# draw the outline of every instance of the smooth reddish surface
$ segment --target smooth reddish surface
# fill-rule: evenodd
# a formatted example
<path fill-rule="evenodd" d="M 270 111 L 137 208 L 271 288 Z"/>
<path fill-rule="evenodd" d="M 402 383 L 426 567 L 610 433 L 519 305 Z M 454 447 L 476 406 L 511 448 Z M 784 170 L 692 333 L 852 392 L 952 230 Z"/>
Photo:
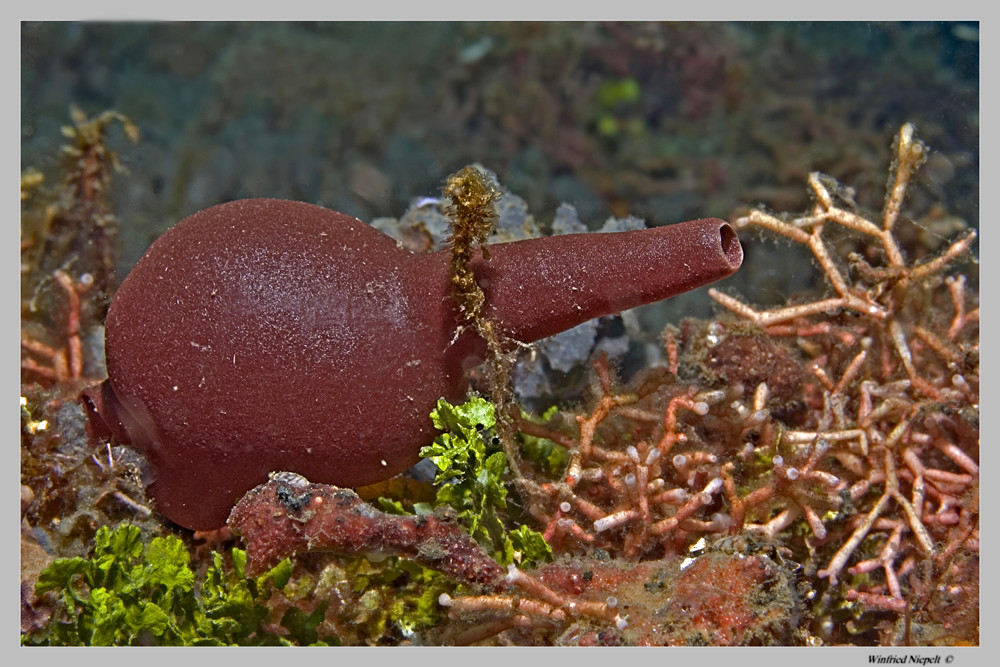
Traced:
<path fill-rule="evenodd" d="M 428 416 L 439 397 L 461 401 L 466 388 L 464 370 L 480 362 L 486 346 L 470 329 L 452 343 L 459 319 L 449 295 L 447 252 L 416 256 L 398 247 L 392 239 L 353 217 L 312 205 L 282 200 L 252 199 L 218 205 L 184 219 L 155 242 L 117 291 L 106 321 L 107 383 L 87 391 L 93 430 L 144 449 L 156 475 L 149 489 L 161 514 L 190 529 L 222 527 L 234 502 L 275 470 L 295 471 L 315 482 L 358 487 L 388 478 L 410 467 L 435 435 Z M 502 331 L 528 343 L 599 316 L 668 297 L 732 274 L 743 259 L 736 235 L 724 221 L 709 219 L 634 232 L 561 236 L 490 246 L 491 260 L 475 264 L 487 298 L 487 312 Z"/>

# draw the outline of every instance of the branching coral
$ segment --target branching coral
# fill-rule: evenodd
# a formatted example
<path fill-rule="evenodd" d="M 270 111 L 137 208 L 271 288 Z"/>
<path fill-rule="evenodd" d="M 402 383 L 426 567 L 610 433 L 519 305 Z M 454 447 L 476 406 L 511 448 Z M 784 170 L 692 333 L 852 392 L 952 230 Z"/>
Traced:
<path fill-rule="evenodd" d="M 856 633 L 871 625 L 857 620 L 861 611 L 893 612 L 925 624 L 923 642 L 932 635 L 976 641 L 979 627 L 968 613 L 953 619 L 939 612 L 959 599 L 976 609 L 978 530 L 978 308 L 962 274 L 941 275 L 971 247 L 975 233 L 964 234 L 934 259 L 908 265 L 896 240 L 905 191 L 927 152 L 909 124 L 900 130 L 881 225 L 860 214 L 846 189 L 818 173 L 808 179 L 818 202 L 810 216 L 789 221 L 757 210 L 736 224 L 772 230 L 812 248 L 836 295 L 762 312 L 714 289 L 713 298 L 749 322 L 685 323 L 666 332 L 667 369 L 650 371 L 629 390 L 615 388 L 606 359 L 597 359 L 594 397 L 589 411 L 540 423 L 521 417 L 516 427 L 532 438 L 545 438 L 568 450 L 569 463 L 562 479 L 518 479 L 519 490 L 557 552 L 600 548 L 630 559 L 682 553 L 699 535 L 750 532 L 788 546 L 826 584 L 811 582 L 816 637 L 830 642 L 846 641 L 831 619 L 849 619 Z M 850 253 L 846 273 L 822 233 L 828 221 L 875 240 L 884 260 L 873 265 L 876 252 Z M 887 641 L 905 641 L 901 627 L 886 631 Z"/>
<path fill-rule="evenodd" d="M 900 578 L 914 571 L 919 560 L 931 558 L 939 577 L 968 579 L 968 573 L 957 572 L 951 560 L 957 549 L 978 550 L 978 309 L 974 295 L 966 295 L 964 275 L 941 276 L 974 243 L 975 232 L 967 232 L 934 259 L 908 265 L 894 237 L 908 184 L 928 152 L 908 123 L 896 136 L 894 164 L 880 226 L 851 210 L 843 189 L 817 172 L 808 179 L 817 200 L 811 216 L 787 221 L 757 210 L 737 222 L 738 227 L 761 226 L 810 247 L 838 296 L 760 312 L 714 289 L 710 296 L 773 336 L 796 337 L 817 382 L 810 387 L 811 424 L 782 432 L 778 444 L 788 447 L 810 470 L 822 459 L 838 476 L 828 472 L 830 492 L 841 492 L 832 535 L 814 513 L 805 512 L 818 542 L 840 544 L 819 575 L 835 585 L 850 562 L 851 585 L 845 595 L 868 609 L 908 610 Z M 822 232 L 829 221 L 874 239 L 882 249 L 883 265 L 873 266 L 859 253 L 849 255 L 851 283 L 831 256 Z M 881 542 L 878 554 L 871 558 L 858 558 L 859 547 Z M 860 576 L 881 571 L 882 582 Z M 806 478 L 804 467 L 796 477 Z M 845 310 L 861 316 L 846 317 Z"/>

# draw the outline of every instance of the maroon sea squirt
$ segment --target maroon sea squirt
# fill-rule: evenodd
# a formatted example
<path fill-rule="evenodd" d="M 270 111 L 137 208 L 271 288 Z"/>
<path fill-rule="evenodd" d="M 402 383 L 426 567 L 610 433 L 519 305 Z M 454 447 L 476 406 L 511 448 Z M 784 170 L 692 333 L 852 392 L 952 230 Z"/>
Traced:
<path fill-rule="evenodd" d="M 106 320 L 107 381 L 84 392 L 93 432 L 143 449 L 153 469 L 149 493 L 164 516 L 191 530 L 221 528 L 236 500 L 276 470 L 296 471 L 314 481 L 353 488 L 386 479 L 412 466 L 435 434 L 428 416 L 439 397 L 460 401 L 466 388 L 465 371 L 483 360 L 487 346 L 471 326 L 460 329 L 463 319 L 450 294 L 448 250 L 424 255 L 411 254 L 389 237 L 353 217 L 313 205 L 285 200 L 248 199 L 215 206 L 186 218 L 155 241 L 116 292 Z M 472 266 L 486 297 L 484 314 L 506 337 L 527 343 L 561 332 L 589 319 L 663 299 L 731 275 L 742 262 L 742 250 L 733 228 L 719 219 L 703 219 L 639 231 L 555 236 L 489 246 L 489 260 L 477 256 Z"/>

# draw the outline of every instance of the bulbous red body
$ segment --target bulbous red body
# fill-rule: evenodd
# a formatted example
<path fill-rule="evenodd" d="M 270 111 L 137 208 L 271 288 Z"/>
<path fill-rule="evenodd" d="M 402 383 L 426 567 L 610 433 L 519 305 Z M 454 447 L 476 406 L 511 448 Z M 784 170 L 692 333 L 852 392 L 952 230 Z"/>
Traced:
<path fill-rule="evenodd" d="M 450 295 L 447 251 L 415 256 L 375 229 L 350 216 L 312 205 L 284 200 L 252 199 L 218 205 L 184 219 L 155 242 L 118 289 L 106 319 L 107 382 L 86 392 L 93 432 L 138 446 L 146 452 L 155 476 L 148 490 L 163 515 L 192 530 L 222 527 L 234 502 L 275 470 L 295 471 L 316 482 L 357 487 L 382 480 L 409 468 L 435 435 L 428 416 L 439 397 L 460 401 L 466 388 L 465 371 L 482 360 L 486 345 L 470 328 L 454 338 L 461 319 Z M 732 274 L 743 258 L 733 229 L 720 220 L 702 220 L 635 232 L 559 236 L 491 246 L 489 260 L 473 264 L 487 297 L 486 314 L 506 334 L 526 343 L 564 330 L 588 319 L 664 298 Z"/>

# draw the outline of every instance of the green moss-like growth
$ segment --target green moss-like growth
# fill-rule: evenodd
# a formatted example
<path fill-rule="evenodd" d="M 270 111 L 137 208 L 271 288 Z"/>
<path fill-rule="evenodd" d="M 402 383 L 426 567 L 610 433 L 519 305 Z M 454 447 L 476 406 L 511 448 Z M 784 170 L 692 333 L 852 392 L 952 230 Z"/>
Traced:
<path fill-rule="evenodd" d="M 391 558 L 375 563 L 363 558 L 356 558 L 345 564 L 342 575 L 349 581 L 353 603 L 346 607 L 340 622 L 349 624 L 357 634 L 354 643 L 382 644 L 406 639 L 441 623 L 445 617 L 445 610 L 437 603 L 441 593 L 454 594 L 458 586 L 444 575 L 402 558 Z"/>
<path fill-rule="evenodd" d="M 552 550 L 541 535 L 524 525 L 509 531 L 503 522 L 508 491 L 503 478 L 507 468 L 506 457 L 493 433 L 496 423 L 494 406 L 482 398 L 474 397 L 464 404 L 456 407 L 441 398 L 431 416 L 435 427 L 444 431 L 430 446 L 422 448 L 420 456 L 429 457 L 438 469 L 434 484 L 438 486 L 436 501 L 437 506 L 446 505 L 454 509 L 470 534 L 502 564 L 517 562 L 525 565 L 552 560 Z"/>
<path fill-rule="evenodd" d="M 254 580 L 244 576 L 245 552 L 235 548 L 231 552 L 232 566 L 225 566 L 223 556 L 214 552 L 204 576 L 198 577 L 190 566 L 190 556 L 182 541 L 175 536 L 157 537 L 143 545 L 140 528 L 124 523 L 113 530 L 104 526 L 96 532 L 94 553 L 88 558 L 58 558 L 41 573 L 35 590 L 40 595 L 53 590 L 58 596 L 57 610 L 45 631 L 21 639 L 24 644 L 37 645 L 222 645 L 291 643 L 287 638 L 267 633 L 263 625 L 269 611 L 264 604 L 274 587 L 283 588 L 292 572 L 289 560 Z M 293 631 L 306 625 L 291 618 Z"/>
<path fill-rule="evenodd" d="M 518 435 L 521 443 L 520 451 L 525 460 L 530 461 L 547 479 L 556 479 L 564 473 L 569 462 L 569 452 L 565 447 L 549 439 L 522 432 Z M 559 411 L 558 406 L 552 405 L 537 420 L 528 412 L 521 410 L 521 419 L 541 424 L 548 424 Z"/>

